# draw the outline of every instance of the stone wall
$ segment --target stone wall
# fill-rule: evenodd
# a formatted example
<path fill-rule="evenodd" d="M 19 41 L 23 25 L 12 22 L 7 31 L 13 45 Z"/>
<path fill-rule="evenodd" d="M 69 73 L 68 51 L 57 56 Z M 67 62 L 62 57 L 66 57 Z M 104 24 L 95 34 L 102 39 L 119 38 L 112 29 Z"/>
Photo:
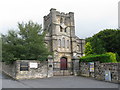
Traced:
<path fill-rule="evenodd" d="M 86 63 L 81 62 L 80 65 L 80 75 L 89 77 L 89 65 L 90 64 Z"/>
<path fill-rule="evenodd" d="M 5 62 L 1 62 L 2 64 L 2 71 L 11 77 L 15 79 L 16 77 L 16 62 L 12 63 L 14 64 L 8 64 L 10 65 L 3 63 Z"/>
<path fill-rule="evenodd" d="M 105 71 L 110 71 L 111 75 L 111 81 L 117 83 L 118 83 L 118 80 L 120 82 L 119 76 L 120 68 L 119 66 L 120 62 L 119 64 L 117 63 L 101 63 L 97 62 L 96 64 L 95 62 L 95 77 L 94 75 L 95 79 L 104 80 L 105 80 Z"/>
<path fill-rule="evenodd" d="M 11 65 L 7 65 L 4 63 L 2 64 L 2 68 L 3 72 L 12 77 L 16 79 L 29 79 L 42 78 L 51 77 L 53 76 L 52 72 L 53 74 L 53 68 L 52 70 L 53 66 L 50 61 L 46 61 L 42 62 L 34 60 L 16 60 L 18 61 L 14 62 L 15 63 Z"/>
<path fill-rule="evenodd" d="M 103 63 L 95 62 L 94 65 L 94 72 L 90 72 L 90 66 L 88 62 L 81 62 L 79 68 L 80 66 L 80 70 L 79 75 L 87 77 L 89 77 L 99 80 L 107 81 L 111 82 L 118 83 L 120 82 L 120 63 Z M 105 72 L 109 72 L 110 73 L 110 77 L 111 77 L 109 81 L 108 77 L 106 80 L 106 77 L 107 73 L 106 75 Z"/>
<path fill-rule="evenodd" d="M 17 63 L 16 72 L 17 70 L 16 75 L 16 79 L 28 79 L 39 78 L 43 78 L 47 77 L 47 62 L 42 62 L 42 63 L 39 61 L 33 61 L 29 60 L 31 61 L 24 60 L 26 61 L 20 61 L 22 60 L 18 61 L 17 62 Z M 28 68 L 29 66 L 28 71 L 20 71 L 20 64 L 21 62 L 24 63 L 24 62 L 28 62 L 29 64 L 29 65 Z M 36 68 L 30 68 L 30 63 L 37 63 L 38 65 L 38 67 Z"/>

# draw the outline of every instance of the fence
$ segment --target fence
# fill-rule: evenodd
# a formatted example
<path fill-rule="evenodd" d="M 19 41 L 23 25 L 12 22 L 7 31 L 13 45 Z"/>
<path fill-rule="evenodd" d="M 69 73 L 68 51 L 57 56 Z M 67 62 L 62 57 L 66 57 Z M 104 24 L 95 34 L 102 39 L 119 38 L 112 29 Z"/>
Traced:
<path fill-rule="evenodd" d="M 72 66 L 73 68 L 73 63 L 71 62 L 67 62 L 67 66 L 66 64 L 67 67 L 66 68 L 62 68 L 62 70 L 60 66 L 61 62 L 53 62 L 53 72 L 54 76 L 68 76 L 72 74 L 73 69 Z"/>

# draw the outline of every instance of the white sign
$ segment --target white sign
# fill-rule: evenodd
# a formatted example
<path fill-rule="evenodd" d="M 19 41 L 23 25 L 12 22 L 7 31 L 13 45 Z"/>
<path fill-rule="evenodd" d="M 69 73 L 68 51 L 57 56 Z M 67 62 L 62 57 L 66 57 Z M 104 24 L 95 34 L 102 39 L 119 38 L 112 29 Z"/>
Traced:
<path fill-rule="evenodd" d="M 38 64 L 36 63 L 30 63 L 30 68 L 38 68 Z"/>
<path fill-rule="evenodd" d="M 105 71 L 105 80 L 107 81 L 111 81 L 111 73 L 108 69 L 108 71 Z"/>

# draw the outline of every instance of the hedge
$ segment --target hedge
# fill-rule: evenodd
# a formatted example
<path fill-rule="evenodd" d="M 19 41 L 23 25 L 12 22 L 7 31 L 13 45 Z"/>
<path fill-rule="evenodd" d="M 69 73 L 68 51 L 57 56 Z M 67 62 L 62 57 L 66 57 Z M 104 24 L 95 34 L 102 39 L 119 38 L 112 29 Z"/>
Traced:
<path fill-rule="evenodd" d="M 82 62 L 87 62 L 100 61 L 102 63 L 106 63 L 111 62 L 116 63 L 117 62 L 116 55 L 115 53 L 110 53 L 112 52 L 108 53 L 97 55 L 90 55 L 81 57 L 80 60 Z"/>

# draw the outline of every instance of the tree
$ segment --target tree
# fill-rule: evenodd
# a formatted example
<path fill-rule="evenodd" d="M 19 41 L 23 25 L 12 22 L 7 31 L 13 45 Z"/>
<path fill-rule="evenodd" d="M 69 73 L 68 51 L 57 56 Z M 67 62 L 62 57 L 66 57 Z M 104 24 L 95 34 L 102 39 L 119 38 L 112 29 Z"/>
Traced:
<path fill-rule="evenodd" d="M 116 37 L 120 35 L 120 31 L 115 29 L 108 29 L 101 31 L 95 35 L 93 36 L 98 38 L 101 39 L 104 43 L 104 48 L 105 48 L 107 52 L 114 52 L 114 53 L 117 51 L 116 46 L 118 48 L 117 44 L 118 45 L 120 45 L 119 43 L 120 41 L 118 41 L 120 38 L 120 37 L 118 38 Z M 120 50 L 120 49 L 119 48 L 119 50 Z"/>
<path fill-rule="evenodd" d="M 87 42 L 85 45 L 85 55 L 89 55 L 94 53 L 93 52 L 92 47 L 90 42 Z"/>
<path fill-rule="evenodd" d="M 119 48 L 120 44 L 120 30 L 114 29 L 106 29 L 102 31 L 101 31 L 98 33 L 94 35 L 93 36 L 86 39 L 86 42 L 90 42 L 92 47 L 94 53 L 95 52 L 97 54 L 107 52 L 119 53 L 118 54 L 120 57 L 120 46 Z"/>
<path fill-rule="evenodd" d="M 2 35 L 3 47 L 3 61 L 10 63 L 10 62 L 14 62 L 16 60 L 46 60 L 47 56 L 50 54 L 51 54 L 48 50 L 48 48 L 46 47 L 44 42 L 45 32 L 43 32 L 41 25 L 40 25 L 36 23 L 32 23 L 34 22 L 30 21 L 27 23 L 18 23 L 18 28 L 19 28 L 18 32 L 17 32 L 13 30 L 9 30 L 8 34 L 6 35 Z"/>
<path fill-rule="evenodd" d="M 19 43 L 18 44 L 18 40 L 17 33 L 15 31 L 11 30 L 9 30 L 8 35 L 2 35 L 2 61 L 6 61 L 4 62 L 8 63 L 12 62 L 11 63 L 15 61 L 17 59 L 18 59 L 17 55 L 15 55 L 20 53 L 16 51 L 19 49 L 17 48 L 16 48 Z"/>
<path fill-rule="evenodd" d="M 102 40 L 98 38 L 94 38 L 91 43 L 93 51 L 93 54 L 102 54 L 106 52 L 105 48 L 104 47 L 103 48 L 104 42 L 102 42 Z"/>

